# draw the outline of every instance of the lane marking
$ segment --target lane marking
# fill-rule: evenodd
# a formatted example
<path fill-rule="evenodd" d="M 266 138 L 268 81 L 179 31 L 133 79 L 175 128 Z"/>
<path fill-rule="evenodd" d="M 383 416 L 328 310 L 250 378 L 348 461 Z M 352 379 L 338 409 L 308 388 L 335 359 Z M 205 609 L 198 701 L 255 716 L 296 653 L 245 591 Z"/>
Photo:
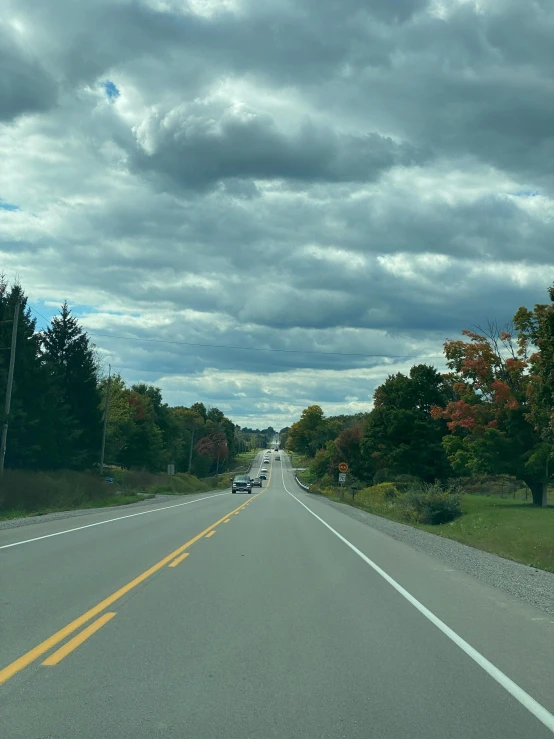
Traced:
<path fill-rule="evenodd" d="M 85 529 L 102 525 L 129 518 L 150 514 L 169 509 L 199 502 L 211 498 L 229 494 L 226 492 L 211 495 L 177 504 L 166 506 L 152 510 L 125 515 L 103 521 L 81 526 L 66 530 L 45 535 L 0 546 L 0 550 L 9 548 L 49 538 L 66 534 Z M 93 513 L 93 508 L 90 512 Z"/>
<path fill-rule="evenodd" d="M 211 530 L 205 537 L 205 538 L 209 538 L 213 536 L 216 532 L 215 530 Z"/>
<path fill-rule="evenodd" d="M 188 548 L 205 536 L 210 530 L 225 520 L 230 514 L 224 516 L 148 569 L 70 623 L 66 626 L 8 665 L 0 671 L 0 685 L 29 665 L 71 634 L 111 605 L 174 559 Z M 243 507 L 244 503 L 238 509 Z"/>
<path fill-rule="evenodd" d="M 230 518 L 228 518 L 224 520 L 223 523 L 228 523 L 230 522 Z"/>
<path fill-rule="evenodd" d="M 356 554 L 436 627 L 456 645 L 536 718 L 554 734 L 554 715 L 552 714 L 498 668 L 448 626 L 374 562 L 287 489 L 282 470 L 283 486 L 286 492 Z"/>
<path fill-rule="evenodd" d="M 175 567 L 188 557 L 190 553 L 189 552 L 185 552 L 174 560 L 167 566 L 171 567 Z"/>
<path fill-rule="evenodd" d="M 63 659 L 73 651 L 115 616 L 116 612 L 109 612 L 104 614 L 78 634 L 48 657 L 42 664 L 48 666 L 55 666 Z"/>

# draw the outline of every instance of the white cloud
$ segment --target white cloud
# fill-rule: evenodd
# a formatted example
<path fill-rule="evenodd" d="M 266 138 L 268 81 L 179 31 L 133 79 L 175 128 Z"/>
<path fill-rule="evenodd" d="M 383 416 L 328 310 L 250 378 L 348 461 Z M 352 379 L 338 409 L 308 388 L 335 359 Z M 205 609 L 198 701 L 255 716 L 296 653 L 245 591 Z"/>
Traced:
<path fill-rule="evenodd" d="M 440 355 L 443 339 L 486 319 L 508 320 L 519 305 L 544 301 L 553 274 L 552 219 L 554 211 L 553 52 L 554 9 L 551 3 L 498 0 L 481 3 L 415 0 L 284 1 L 91 0 L 87 2 L 7 0 L 7 21 L 0 28 L 0 64 L 8 73 L 0 84 L 0 201 L 20 208 L 0 211 L 0 258 L 8 278 L 19 277 L 38 311 L 68 299 L 94 337 L 102 355 L 130 380 L 159 381 L 171 403 L 205 402 L 218 404 L 250 425 L 292 421 L 306 403 L 320 402 L 329 414 L 368 408 L 374 388 L 389 372 L 407 368 L 416 361 L 399 355 Z M 104 85 L 110 80 L 121 94 L 109 101 Z M 222 349 L 217 346 L 284 350 L 273 352 Z"/>

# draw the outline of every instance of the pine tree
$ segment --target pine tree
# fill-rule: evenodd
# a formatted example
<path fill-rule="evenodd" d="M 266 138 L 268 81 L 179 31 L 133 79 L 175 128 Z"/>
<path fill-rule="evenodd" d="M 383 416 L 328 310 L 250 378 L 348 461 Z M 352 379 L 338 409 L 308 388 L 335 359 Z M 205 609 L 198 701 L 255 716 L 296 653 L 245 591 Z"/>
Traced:
<path fill-rule="evenodd" d="M 81 469 L 90 467 L 96 462 L 100 447 L 102 428 L 101 398 L 98 365 L 89 336 L 81 329 L 65 301 L 58 316 L 53 319 L 49 328 L 42 333 L 42 361 L 55 388 L 56 400 L 56 417 L 52 421 L 52 434 L 55 441 L 56 466 Z"/>
<path fill-rule="evenodd" d="M 27 298 L 18 282 L 9 289 L 5 276 L 0 276 L 0 385 L 2 396 L 2 407 L 7 381 L 13 320 L 16 304 L 19 299 L 20 304 L 9 429 L 5 463 L 7 468 L 35 469 L 47 466 L 47 450 L 50 416 L 50 398 L 48 394 L 48 378 L 40 363 L 39 348 L 39 339 L 36 333 L 36 322 L 27 306 Z"/>

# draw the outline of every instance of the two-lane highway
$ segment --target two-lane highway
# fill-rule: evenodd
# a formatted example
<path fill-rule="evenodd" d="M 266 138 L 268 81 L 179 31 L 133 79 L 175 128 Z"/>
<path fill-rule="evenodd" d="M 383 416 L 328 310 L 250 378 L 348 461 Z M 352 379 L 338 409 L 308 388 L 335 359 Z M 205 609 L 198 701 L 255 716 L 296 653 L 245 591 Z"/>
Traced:
<path fill-rule="evenodd" d="M 263 739 L 267 737 L 433 739 L 543 739 L 554 734 L 554 626 L 545 615 L 374 530 L 303 491 L 295 484 L 288 457 L 281 452 L 281 463 L 272 455 L 270 478 L 264 488 L 250 495 L 222 495 L 176 500 L 180 505 L 125 518 L 120 510 L 112 521 L 82 529 L 88 517 L 63 521 L 67 534 L 54 522 L 57 536 L 34 537 L 34 525 L 0 533 L 0 546 L 36 539 L 0 550 L 2 573 L 2 734 L 10 739 L 128 738 Z"/>

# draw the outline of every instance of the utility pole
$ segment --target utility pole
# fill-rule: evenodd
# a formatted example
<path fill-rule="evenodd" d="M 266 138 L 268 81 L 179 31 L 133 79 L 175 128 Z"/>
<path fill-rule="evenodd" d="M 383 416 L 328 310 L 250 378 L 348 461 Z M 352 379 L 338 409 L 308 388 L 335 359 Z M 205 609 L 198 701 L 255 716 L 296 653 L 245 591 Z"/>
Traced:
<path fill-rule="evenodd" d="M 6 404 L 4 409 L 5 417 L 4 424 L 2 427 L 2 440 L 0 450 L 0 475 L 4 474 L 4 460 L 6 457 L 6 446 L 8 439 L 8 424 L 12 402 L 13 375 L 15 364 L 15 349 L 17 342 L 17 325 L 19 321 L 19 307 L 22 303 L 18 300 L 15 305 L 15 310 L 13 318 L 12 333 L 12 343 L 10 351 L 10 366 L 8 370 L 8 384 L 6 388 Z"/>
<path fill-rule="evenodd" d="M 109 404 L 111 383 L 111 365 L 110 363 L 109 368 L 105 406 L 104 413 L 103 428 L 101 449 L 100 464 L 100 476 L 103 476 L 104 468 L 104 462 L 105 446 L 107 426 Z"/>
<path fill-rule="evenodd" d="M 4 471 L 4 466 L 6 449 L 9 418 L 11 404 L 15 359 L 17 336 L 18 321 L 20 306 L 20 300 L 18 299 L 15 305 L 14 319 L 13 320 L 10 359 L 7 383 L 5 406 L 5 419 L 2 430 L 0 453 L 0 476 Z"/>
<path fill-rule="evenodd" d="M 189 452 L 188 471 L 186 472 L 190 475 L 191 474 L 192 458 L 194 439 L 194 434 L 195 432 L 194 427 L 191 431 L 191 444 Z"/>

